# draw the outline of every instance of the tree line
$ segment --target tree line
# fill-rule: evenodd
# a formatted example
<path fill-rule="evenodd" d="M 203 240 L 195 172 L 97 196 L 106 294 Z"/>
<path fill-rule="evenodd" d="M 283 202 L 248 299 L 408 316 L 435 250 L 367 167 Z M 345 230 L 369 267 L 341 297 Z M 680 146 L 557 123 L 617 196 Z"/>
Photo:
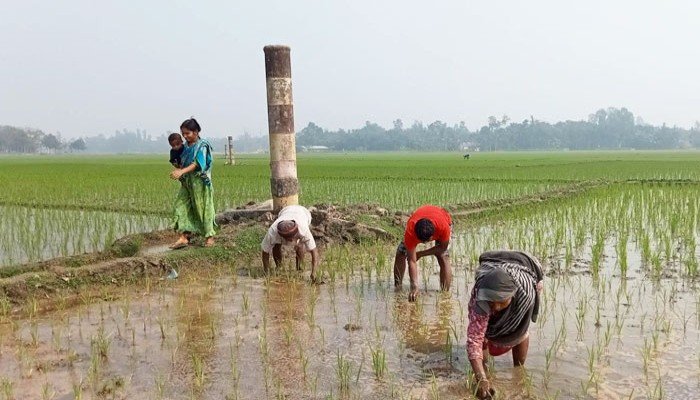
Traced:
<path fill-rule="evenodd" d="M 0 153 L 33 153 L 42 152 L 53 153 L 63 151 L 81 151 L 86 149 L 86 142 L 81 138 L 73 140 L 64 141 L 59 134 L 46 134 L 39 130 L 28 128 L 20 128 L 0 125 Z"/>
<path fill-rule="evenodd" d="M 700 148 L 700 121 L 689 129 L 679 127 L 655 126 L 648 124 L 625 108 L 606 108 L 589 115 L 587 120 L 557 122 L 553 124 L 532 117 L 520 122 L 511 121 L 507 116 L 488 118 L 487 124 L 474 131 L 469 130 L 463 122 L 451 126 L 439 120 L 426 125 L 418 121 L 406 127 L 402 120 L 395 120 L 392 127 L 388 129 L 369 121 L 361 128 L 348 130 L 326 130 L 312 122 L 297 133 L 297 144 L 299 152 L 307 149 L 326 149 L 334 151 L 386 151 L 405 150 L 428 151 L 490 151 L 513 150 L 553 150 L 640 149 L 673 149 Z M 63 140 L 60 134 L 48 134 L 36 129 L 0 126 L 0 153 L 47 153 L 85 151 L 93 153 L 166 153 L 169 149 L 166 132 L 154 138 L 141 129 L 116 131 L 112 136 L 99 135 L 71 140 Z M 234 152 L 268 151 L 268 139 L 266 135 L 256 136 L 245 133 L 233 140 Z M 205 132 L 204 136 L 210 139 L 215 151 L 223 152 L 226 142 L 226 138 L 216 137 L 210 132 Z"/>
<path fill-rule="evenodd" d="M 360 129 L 329 131 L 311 122 L 297 134 L 297 145 L 303 148 L 314 146 L 324 146 L 331 150 L 348 151 L 426 150 L 431 151 L 450 151 L 553 150 L 561 149 L 580 150 L 613 149 L 671 149 L 700 148 L 700 122 L 696 122 L 692 129 L 646 124 L 641 118 L 637 118 L 626 108 L 599 109 L 586 120 L 557 122 L 553 124 L 532 118 L 513 123 L 507 116 L 497 118 L 492 116 L 488 118 L 488 123 L 475 131 L 471 131 L 462 123 L 450 126 L 443 122 L 436 121 L 428 125 L 416 122 L 406 128 L 402 120 L 395 120 L 390 130 L 369 121 Z"/>
<path fill-rule="evenodd" d="M 100 135 L 68 140 L 63 139 L 59 133 L 53 134 L 47 134 L 39 130 L 0 125 L 0 153 L 44 153 L 53 154 L 67 152 L 77 152 L 86 151 L 90 153 L 167 153 L 170 148 L 167 139 L 170 131 L 154 137 L 144 130 L 138 129 L 134 130 L 124 129 L 115 131 L 113 135 Z M 253 152 L 268 149 L 268 136 L 251 136 L 247 132 L 235 139 L 233 144 L 235 152 Z M 209 138 L 215 150 L 223 152 L 227 138 Z"/>

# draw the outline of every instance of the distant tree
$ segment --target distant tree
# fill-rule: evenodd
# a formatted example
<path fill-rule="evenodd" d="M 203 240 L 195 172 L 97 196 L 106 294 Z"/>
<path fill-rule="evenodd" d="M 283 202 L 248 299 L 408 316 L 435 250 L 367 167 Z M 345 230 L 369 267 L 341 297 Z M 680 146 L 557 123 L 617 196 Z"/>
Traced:
<path fill-rule="evenodd" d="M 496 118 L 495 116 L 489 116 L 488 119 L 488 128 L 492 131 L 496 130 L 497 129 L 501 126 L 501 121 Z"/>
<path fill-rule="evenodd" d="M 63 147 L 63 143 L 61 141 L 57 136 L 52 134 L 47 134 L 49 135 L 44 135 L 42 139 L 41 140 L 41 144 L 48 149 L 53 150 L 58 150 Z"/>
<path fill-rule="evenodd" d="M 86 150 L 86 142 L 81 138 L 75 140 L 70 143 L 69 148 L 73 151 L 82 151 Z"/>
<path fill-rule="evenodd" d="M 693 129 L 691 130 L 690 135 L 690 143 L 693 147 L 700 148 L 700 121 L 696 121 Z"/>
<path fill-rule="evenodd" d="M 510 119 L 511 118 L 504 114 L 501 119 L 501 126 L 506 126 L 510 120 Z"/>
<path fill-rule="evenodd" d="M 19 153 L 33 153 L 37 151 L 41 144 L 41 139 L 44 135 L 43 131 L 26 128 L 20 128 L 9 126 L 0 126 L 0 151 L 4 152 Z"/>

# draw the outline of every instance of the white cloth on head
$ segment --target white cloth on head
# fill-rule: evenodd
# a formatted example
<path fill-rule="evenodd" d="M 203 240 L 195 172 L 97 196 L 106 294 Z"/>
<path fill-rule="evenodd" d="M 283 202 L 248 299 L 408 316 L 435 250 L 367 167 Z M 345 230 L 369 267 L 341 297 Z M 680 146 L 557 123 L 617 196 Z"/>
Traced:
<path fill-rule="evenodd" d="M 304 244 L 307 251 L 315 250 L 316 244 L 310 230 L 311 220 L 311 214 L 305 207 L 297 205 L 291 205 L 284 208 L 279 212 L 278 217 L 269 228 L 261 244 L 262 252 L 271 253 L 274 246 L 278 244 L 285 244 L 286 240 L 277 232 L 277 226 L 279 222 L 292 220 L 297 224 L 299 241 Z"/>

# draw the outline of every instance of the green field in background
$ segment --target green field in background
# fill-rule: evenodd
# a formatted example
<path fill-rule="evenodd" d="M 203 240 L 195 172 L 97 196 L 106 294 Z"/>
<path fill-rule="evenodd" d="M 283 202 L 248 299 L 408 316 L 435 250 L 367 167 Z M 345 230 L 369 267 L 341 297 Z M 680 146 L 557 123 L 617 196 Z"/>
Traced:
<path fill-rule="evenodd" d="M 401 153 L 299 154 L 298 173 L 302 192 L 299 200 L 304 204 L 328 203 L 345 204 L 372 202 L 393 209 L 410 210 L 421 204 L 432 203 L 445 205 L 471 203 L 486 200 L 510 199 L 554 189 L 581 181 L 674 180 L 700 181 L 700 151 L 653 152 L 556 152 L 472 153 L 469 160 L 464 159 L 461 153 Z M 11 181 L 0 193 L 0 204 L 39 207 L 76 208 L 87 210 L 103 210 L 139 213 L 169 214 L 178 183 L 167 178 L 171 167 L 165 155 L 45 156 L 0 156 L 0 168 Z M 234 166 L 226 166 L 222 155 L 216 158 L 213 170 L 216 206 L 219 210 L 269 198 L 269 160 L 267 155 L 241 155 Z"/>

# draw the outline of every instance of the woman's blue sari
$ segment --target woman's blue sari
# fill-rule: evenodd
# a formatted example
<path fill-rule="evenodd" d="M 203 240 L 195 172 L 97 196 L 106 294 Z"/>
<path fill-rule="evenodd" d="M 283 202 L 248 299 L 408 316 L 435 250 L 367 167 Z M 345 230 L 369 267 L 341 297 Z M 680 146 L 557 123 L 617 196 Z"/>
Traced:
<path fill-rule="evenodd" d="M 210 143 L 205 139 L 200 138 L 198 141 L 191 145 L 186 144 L 182 156 L 182 163 L 183 167 L 190 166 L 195 160 L 197 164 L 197 168 L 195 171 L 207 185 L 211 185 L 211 169 L 213 161 L 212 153 L 213 149 Z"/>

